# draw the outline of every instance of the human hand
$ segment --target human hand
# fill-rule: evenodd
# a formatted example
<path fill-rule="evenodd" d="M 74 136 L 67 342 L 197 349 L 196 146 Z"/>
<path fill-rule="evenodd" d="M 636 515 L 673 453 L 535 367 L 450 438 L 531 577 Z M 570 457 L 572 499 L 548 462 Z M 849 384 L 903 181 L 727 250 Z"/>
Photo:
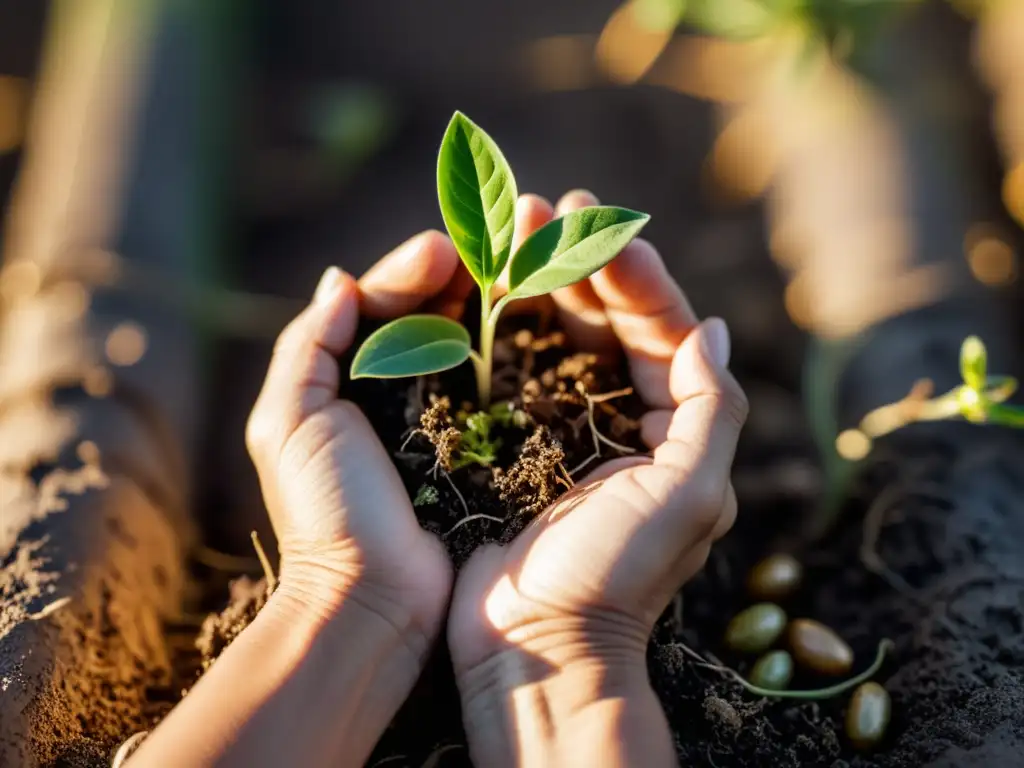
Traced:
<path fill-rule="evenodd" d="M 390 628 L 408 649 L 411 665 L 417 673 L 443 622 L 452 580 L 450 562 L 439 540 L 419 527 L 400 477 L 366 417 L 353 403 L 337 398 L 341 373 L 337 359 L 352 343 L 360 312 L 380 318 L 407 314 L 429 298 L 444 297 L 451 288 L 460 263 L 452 243 L 444 236 L 431 230 L 412 239 L 381 260 L 358 282 L 334 267 L 324 273 L 312 303 L 283 331 L 276 345 L 266 381 L 248 422 L 246 438 L 281 549 L 280 591 L 294 592 L 300 601 L 318 603 L 326 614 L 345 601 L 355 601 L 370 617 Z"/>
<path fill-rule="evenodd" d="M 362 765 L 419 676 L 425 658 L 442 625 L 451 585 L 451 564 L 439 541 L 419 527 L 398 474 L 365 417 L 353 404 L 338 399 L 340 370 L 336 358 L 351 344 L 360 313 L 385 317 L 404 314 L 433 296 L 443 305 L 451 291 L 462 291 L 457 277 L 458 257 L 449 239 L 433 231 L 409 241 L 380 262 L 358 282 L 335 268 L 324 274 L 312 303 L 281 333 L 267 377 L 245 434 L 281 548 L 279 586 L 250 625 L 231 644 L 132 757 L 132 765 L 248 766 L 269 765 Z"/>
<path fill-rule="evenodd" d="M 736 441 L 746 415 L 746 398 L 727 369 L 730 342 L 725 324 L 716 318 L 700 324 L 651 244 L 638 239 L 591 279 L 557 292 L 553 297 L 567 331 L 581 347 L 603 351 L 621 344 L 630 364 L 634 387 L 651 410 L 642 419 L 642 435 L 654 456 L 615 459 L 599 468 L 538 518 L 507 547 L 491 545 L 476 552 L 459 575 L 450 612 L 448 634 L 474 761 L 487 765 L 564 763 L 568 755 L 553 760 L 557 739 L 575 731 L 573 764 L 584 764 L 579 750 L 592 750 L 593 764 L 612 764 L 617 749 L 627 764 L 674 762 L 668 730 L 647 681 L 645 651 L 654 624 L 677 590 L 703 566 L 713 542 L 733 525 L 737 505 L 729 478 Z M 542 199 L 526 196 L 517 206 L 517 233 L 531 231 L 551 219 L 552 209 Z M 571 193 L 559 205 L 560 211 L 597 203 L 588 193 Z"/>

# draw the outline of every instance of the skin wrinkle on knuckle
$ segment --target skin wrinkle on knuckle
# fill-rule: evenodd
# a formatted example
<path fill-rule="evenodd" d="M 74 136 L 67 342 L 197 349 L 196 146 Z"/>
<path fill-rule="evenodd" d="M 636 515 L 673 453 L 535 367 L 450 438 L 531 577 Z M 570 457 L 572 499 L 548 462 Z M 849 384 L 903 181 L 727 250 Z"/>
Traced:
<path fill-rule="evenodd" d="M 706 408 L 709 415 L 706 419 L 708 423 L 723 422 L 735 428 L 737 432 L 745 424 L 748 408 L 746 396 L 736 383 L 725 382 L 725 386 L 721 388 L 703 390 L 687 394 L 679 402 L 673 421 L 677 418 L 684 418 L 689 423 L 695 419 L 688 412 L 695 408 Z M 678 440 L 672 435 L 673 429 L 670 425 L 669 435 L 671 440 Z M 684 414 L 683 408 L 688 409 Z"/>
<path fill-rule="evenodd" d="M 281 467 L 292 467 L 294 471 L 314 461 L 321 452 L 331 447 L 336 439 L 343 436 L 354 428 L 354 421 L 362 416 L 361 412 L 354 403 L 344 400 L 337 400 L 318 410 L 312 412 L 300 421 L 282 437 L 277 455 L 277 461 Z M 336 421 L 326 414 L 329 408 L 339 417 Z M 310 438 L 316 438 L 305 444 L 302 442 Z"/>
<path fill-rule="evenodd" d="M 671 316 L 679 311 L 679 306 L 674 304 L 655 311 L 639 313 L 631 310 L 606 307 L 605 312 L 623 346 L 629 354 L 641 354 L 660 363 L 670 363 L 685 335 L 680 329 L 682 324 L 679 319 Z"/>

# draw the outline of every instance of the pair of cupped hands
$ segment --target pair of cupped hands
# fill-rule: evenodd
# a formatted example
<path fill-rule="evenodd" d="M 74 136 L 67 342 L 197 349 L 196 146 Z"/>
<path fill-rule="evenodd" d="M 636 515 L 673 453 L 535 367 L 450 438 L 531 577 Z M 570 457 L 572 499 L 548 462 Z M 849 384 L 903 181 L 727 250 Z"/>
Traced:
<path fill-rule="evenodd" d="M 727 369 L 731 343 L 721 319 L 698 320 L 652 244 L 638 239 L 593 277 L 549 296 L 574 346 L 600 353 L 626 353 L 635 389 L 649 409 L 642 419 L 642 437 L 652 454 L 612 459 L 581 481 L 506 546 L 482 546 L 454 578 L 452 565 L 439 539 L 421 528 L 396 469 L 364 414 L 354 404 L 337 398 L 342 375 L 337 359 L 352 345 L 359 315 L 388 319 L 422 309 L 458 317 L 473 285 L 448 237 L 431 230 L 413 238 L 383 259 L 358 281 L 334 267 L 325 272 L 311 303 L 281 334 L 245 436 L 281 548 L 280 584 L 265 608 L 136 754 L 140 764 L 361 765 L 414 685 L 433 646 L 446 628 L 472 758 L 477 765 L 671 765 L 675 760 L 671 737 L 646 673 L 645 650 L 655 623 L 678 589 L 704 565 L 712 543 L 732 527 L 737 505 L 729 477 L 737 438 L 746 415 L 746 398 Z M 523 195 L 516 206 L 516 237 L 519 242 L 557 213 L 542 197 Z M 558 214 L 598 202 L 590 193 L 576 190 L 561 198 Z"/>

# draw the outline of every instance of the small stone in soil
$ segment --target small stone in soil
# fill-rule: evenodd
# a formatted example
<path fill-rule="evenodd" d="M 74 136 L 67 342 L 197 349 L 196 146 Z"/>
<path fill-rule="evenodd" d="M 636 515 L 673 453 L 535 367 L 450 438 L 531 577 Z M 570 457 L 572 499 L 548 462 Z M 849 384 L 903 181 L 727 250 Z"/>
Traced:
<path fill-rule="evenodd" d="M 836 676 L 848 673 L 853 665 L 853 650 L 833 630 L 817 621 L 806 619 L 793 620 L 789 628 L 789 643 L 797 663 L 811 671 L 826 675 Z"/>
<path fill-rule="evenodd" d="M 785 611 L 774 603 L 761 603 L 743 610 L 731 620 L 725 632 L 725 643 L 732 650 L 749 653 L 762 653 L 772 646 L 785 630 L 787 619 Z"/>
<path fill-rule="evenodd" d="M 754 665 L 749 676 L 749 682 L 756 686 L 771 690 L 783 690 L 788 687 L 794 672 L 794 664 L 791 656 L 786 650 L 775 650 L 764 655 Z"/>
<path fill-rule="evenodd" d="M 846 733 L 852 745 L 859 750 L 866 751 L 877 745 L 883 738 L 891 717 L 891 699 L 885 688 L 876 682 L 866 682 L 858 687 L 853 694 L 846 718 Z"/>
<path fill-rule="evenodd" d="M 739 731 L 743 725 L 742 718 L 735 708 L 729 702 L 715 695 L 709 695 L 704 701 L 704 709 L 706 718 L 711 722 L 722 725 L 726 729 L 732 731 Z"/>
<path fill-rule="evenodd" d="M 803 575 L 803 568 L 800 562 L 790 554 L 778 553 L 764 558 L 754 566 L 747 579 L 748 592 L 756 599 L 774 601 L 782 600 L 795 592 L 800 586 Z"/>

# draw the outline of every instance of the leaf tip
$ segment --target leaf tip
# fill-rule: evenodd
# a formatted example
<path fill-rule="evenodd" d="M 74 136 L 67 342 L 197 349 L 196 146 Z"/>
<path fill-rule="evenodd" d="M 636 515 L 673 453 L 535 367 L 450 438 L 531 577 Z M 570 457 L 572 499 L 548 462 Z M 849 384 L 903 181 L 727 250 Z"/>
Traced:
<path fill-rule="evenodd" d="M 649 223 L 652 217 L 646 212 L 629 209 L 624 209 L 634 216 L 635 221 L 639 222 L 639 226 L 642 227 Z"/>
<path fill-rule="evenodd" d="M 367 374 L 363 372 L 359 364 L 360 362 L 358 355 L 353 361 L 349 370 L 349 379 L 352 380 L 366 378 Z"/>

